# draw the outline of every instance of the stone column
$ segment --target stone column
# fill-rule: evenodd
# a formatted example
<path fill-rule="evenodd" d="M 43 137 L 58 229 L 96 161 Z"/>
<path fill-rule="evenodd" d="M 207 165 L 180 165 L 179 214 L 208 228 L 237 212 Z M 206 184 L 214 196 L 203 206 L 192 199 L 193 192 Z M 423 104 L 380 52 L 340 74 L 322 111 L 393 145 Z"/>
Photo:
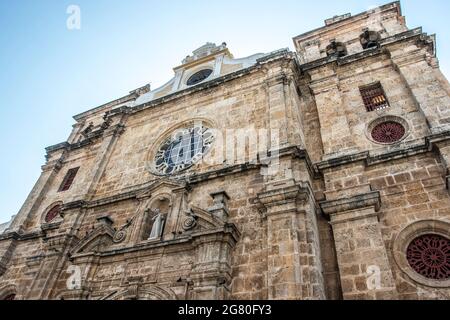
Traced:
<path fill-rule="evenodd" d="M 438 66 L 436 59 L 427 52 L 425 48 L 411 47 L 407 50 L 403 47 L 390 49 L 391 58 L 398 71 L 404 79 L 420 109 L 426 118 L 433 134 L 450 130 L 450 100 L 448 83 L 440 80 Z"/>
<path fill-rule="evenodd" d="M 83 198 L 86 201 L 92 199 L 95 193 L 97 185 L 100 180 L 109 161 L 109 159 L 120 136 L 124 132 L 124 127 L 123 123 L 125 118 L 124 114 L 120 114 L 117 120 L 117 124 L 109 128 L 104 132 L 101 144 L 102 144 L 100 149 L 97 155 L 93 166 L 90 170 L 90 175 L 92 179 L 90 183 L 86 188 L 87 192 Z"/>
<path fill-rule="evenodd" d="M 195 261 L 190 278 L 193 284 L 189 299 L 192 300 L 224 300 L 229 299 L 230 290 L 229 285 L 231 282 L 231 256 L 232 250 L 239 238 L 239 233 L 235 226 L 227 223 L 222 230 L 205 231 L 204 233 L 196 235 L 193 244 L 195 247 L 195 256 L 193 261 Z"/>
<path fill-rule="evenodd" d="M 320 204 L 324 213 L 329 215 L 333 230 L 342 288 L 344 299 L 395 299 L 397 295 L 396 289 L 385 246 L 383 241 L 377 212 L 380 206 L 380 193 L 376 191 L 334 200 L 325 201 Z"/>
<path fill-rule="evenodd" d="M 17 240 L 16 238 L 13 234 L 12 236 L 8 236 L 6 239 L 2 239 L 0 235 L 0 277 L 6 272 L 8 264 L 10 261 L 13 253 L 17 245 Z"/>
<path fill-rule="evenodd" d="M 285 299 L 298 300 L 310 298 L 320 299 L 320 296 L 315 296 L 311 287 L 312 282 L 310 276 L 309 254 L 313 252 L 307 240 L 307 214 L 311 209 L 308 201 L 310 197 L 308 190 L 297 185 L 293 185 L 289 183 L 277 187 L 273 184 L 264 192 L 257 195 L 267 222 L 268 262 L 268 297 L 272 300 L 287 300 Z"/>

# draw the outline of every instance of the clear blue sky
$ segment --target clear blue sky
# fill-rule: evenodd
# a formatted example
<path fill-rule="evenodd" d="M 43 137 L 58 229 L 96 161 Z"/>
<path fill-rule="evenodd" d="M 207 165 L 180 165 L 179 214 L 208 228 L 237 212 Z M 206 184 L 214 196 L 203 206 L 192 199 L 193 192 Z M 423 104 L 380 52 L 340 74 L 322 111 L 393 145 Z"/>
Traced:
<path fill-rule="evenodd" d="M 127 94 L 131 90 L 151 82 L 153 89 L 163 84 L 173 76 L 172 69 L 190 52 L 208 41 L 219 44 L 225 41 L 236 58 L 287 47 L 293 50 L 292 37 L 323 25 L 323 20 L 337 14 L 350 12 L 354 14 L 389 1 L 367 0 L 307 0 L 228 0 L 224 1 L 206 0 L 144 0 L 39 0 L 0 0 L 0 149 L 0 222 L 9 220 L 10 216 L 17 213 L 40 174 L 40 166 L 44 164 L 44 148 L 66 140 L 71 130 L 74 115 Z M 449 22 L 450 2 L 446 0 L 402 0 L 403 11 L 409 28 L 423 26 L 425 32 L 438 35 L 438 54 L 444 74 L 450 76 L 450 41 Z M 67 8 L 71 3 L 81 7 L 81 31 L 70 31 L 66 28 Z"/>

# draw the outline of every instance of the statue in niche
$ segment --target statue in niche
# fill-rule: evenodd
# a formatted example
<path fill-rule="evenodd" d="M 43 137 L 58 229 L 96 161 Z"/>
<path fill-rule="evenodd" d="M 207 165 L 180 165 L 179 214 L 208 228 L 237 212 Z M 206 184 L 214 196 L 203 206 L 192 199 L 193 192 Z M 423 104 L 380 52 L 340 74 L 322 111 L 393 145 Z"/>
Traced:
<path fill-rule="evenodd" d="M 165 214 L 161 213 L 159 209 L 155 209 L 151 211 L 153 211 L 155 215 L 154 216 L 151 220 L 152 222 L 152 226 L 150 234 L 148 240 L 154 240 L 160 238 L 162 235 L 165 219 Z"/>
<path fill-rule="evenodd" d="M 171 205 L 170 200 L 165 197 L 160 197 L 155 200 L 148 209 L 145 210 L 145 216 L 143 224 L 143 229 L 141 235 L 141 240 L 157 240 L 161 238 L 165 227 L 165 223 L 168 215 L 170 211 Z"/>

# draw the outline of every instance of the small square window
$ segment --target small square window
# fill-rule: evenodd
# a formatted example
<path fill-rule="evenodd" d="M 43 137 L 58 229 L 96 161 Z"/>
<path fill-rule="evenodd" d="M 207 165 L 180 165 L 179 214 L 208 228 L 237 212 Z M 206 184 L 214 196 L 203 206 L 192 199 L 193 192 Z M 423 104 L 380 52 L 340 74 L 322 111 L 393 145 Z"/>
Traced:
<path fill-rule="evenodd" d="M 76 176 L 79 169 L 79 167 L 75 168 L 69 169 L 58 191 L 59 192 L 61 192 L 69 190 Z"/>
<path fill-rule="evenodd" d="M 383 109 L 390 107 L 384 91 L 380 83 L 378 83 L 364 87 L 360 87 L 360 91 L 366 108 L 368 112 Z"/>

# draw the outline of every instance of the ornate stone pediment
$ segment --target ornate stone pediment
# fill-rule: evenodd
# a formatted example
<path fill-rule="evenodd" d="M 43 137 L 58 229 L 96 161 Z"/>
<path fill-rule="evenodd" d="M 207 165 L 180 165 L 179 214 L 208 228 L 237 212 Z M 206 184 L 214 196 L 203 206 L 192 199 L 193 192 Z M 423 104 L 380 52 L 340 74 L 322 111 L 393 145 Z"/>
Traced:
<path fill-rule="evenodd" d="M 215 217 L 209 212 L 205 210 L 201 209 L 197 207 L 193 207 L 187 211 L 181 223 L 181 227 L 184 232 L 189 231 L 197 231 L 213 229 L 220 228 L 224 226 L 225 222 L 222 221 Z"/>
<path fill-rule="evenodd" d="M 70 255 L 73 256 L 78 254 L 91 253 L 97 253 L 102 251 L 106 248 L 113 244 L 113 239 L 116 232 L 110 225 L 101 225 L 78 242 L 72 250 L 70 250 Z"/>
<path fill-rule="evenodd" d="M 182 188 L 187 188 L 186 183 L 182 182 L 175 181 L 165 178 L 167 179 L 159 179 L 153 183 L 148 186 L 145 191 L 143 191 L 137 195 L 136 194 L 136 198 L 141 199 L 150 198 L 153 194 L 163 190 L 171 191 Z"/>
<path fill-rule="evenodd" d="M 165 288 L 161 286 L 154 285 L 146 286 L 141 286 L 141 284 L 132 284 L 127 288 L 113 292 L 104 297 L 103 297 L 98 300 L 177 300 L 176 294 L 169 288 Z"/>

